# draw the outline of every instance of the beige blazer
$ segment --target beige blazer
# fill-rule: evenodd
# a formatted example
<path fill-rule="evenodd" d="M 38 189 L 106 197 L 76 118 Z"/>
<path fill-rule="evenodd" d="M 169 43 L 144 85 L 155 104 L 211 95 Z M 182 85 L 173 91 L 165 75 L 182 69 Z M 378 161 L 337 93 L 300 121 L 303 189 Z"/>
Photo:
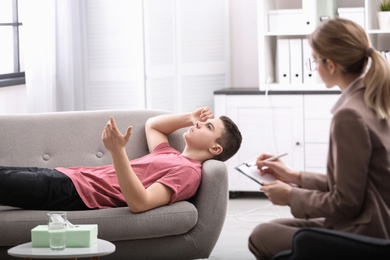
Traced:
<path fill-rule="evenodd" d="M 373 111 L 366 106 L 363 99 L 365 88 L 360 77 L 345 90 L 332 110 L 333 116 L 331 123 L 327 168 L 327 175 L 306 172 L 302 172 L 301 176 L 302 184 L 301 188 L 293 188 L 289 202 L 292 214 L 297 218 L 316 218 L 321 217 L 325 218 L 323 227 L 382 238 L 390 239 L 390 120 L 379 120 Z"/>

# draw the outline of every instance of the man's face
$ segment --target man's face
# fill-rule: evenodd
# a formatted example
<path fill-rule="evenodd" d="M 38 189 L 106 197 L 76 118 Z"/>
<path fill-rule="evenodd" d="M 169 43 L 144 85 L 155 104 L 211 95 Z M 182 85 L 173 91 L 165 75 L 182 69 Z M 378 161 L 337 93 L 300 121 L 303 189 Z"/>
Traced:
<path fill-rule="evenodd" d="M 222 120 L 219 118 L 213 118 L 215 119 L 210 119 L 205 122 L 198 121 L 191 127 L 188 130 L 184 135 L 187 145 L 193 148 L 199 149 L 204 150 L 202 149 L 207 149 L 211 147 L 216 144 L 216 140 L 221 136 L 224 130 L 224 126 Z"/>

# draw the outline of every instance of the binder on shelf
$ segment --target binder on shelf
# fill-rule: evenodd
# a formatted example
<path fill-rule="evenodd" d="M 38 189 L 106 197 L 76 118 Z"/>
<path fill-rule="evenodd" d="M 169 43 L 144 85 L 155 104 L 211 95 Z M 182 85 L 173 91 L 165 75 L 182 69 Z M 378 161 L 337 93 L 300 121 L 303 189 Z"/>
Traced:
<path fill-rule="evenodd" d="M 317 82 L 317 75 L 315 71 L 310 71 L 306 64 L 307 61 L 308 63 L 308 59 L 312 57 L 312 50 L 309 44 L 308 39 L 303 39 L 302 41 L 302 45 L 303 69 L 303 83 L 306 84 L 316 84 Z"/>
<path fill-rule="evenodd" d="M 303 78 L 302 76 L 303 72 L 302 51 L 302 39 L 289 39 L 290 51 L 290 80 L 291 84 L 302 84 L 303 82 Z"/>
<path fill-rule="evenodd" d="M 280 38 L 278 39 L 277 40 L 277 70 L 278 80 L 279 84 L 290 84 L 290 52 L 289 39 L 284 39 Z"/>

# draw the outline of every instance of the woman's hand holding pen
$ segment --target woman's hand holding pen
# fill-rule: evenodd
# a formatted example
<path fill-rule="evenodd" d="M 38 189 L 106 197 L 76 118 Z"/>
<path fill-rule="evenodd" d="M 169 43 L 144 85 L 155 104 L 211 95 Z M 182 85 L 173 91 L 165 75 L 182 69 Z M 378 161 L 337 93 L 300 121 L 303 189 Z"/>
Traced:
<path fill-rule="evenodd" d="M 300 173 L 288 167 L 284 164 L 282 160 L 278 159 L 274 160 L 269 160 L 269 158 L 273 157 L 273 155 L 267 154 L 262 154 L 257 158 L 256 163 L 257 167 L 259 170 L 261 175 L 263 175 L 267 173 L 272 175 L 277 179 L 284 182 L 292 184 L 300 185 Z"/>
<path fill-rule="evenodd" d="M 261 175 L 268 173 L 273 175 L 277 180 L 272 182 L 264 183 L 260 188 L 273 204 L 278 205 L 288 205 L 289 201 L 289 195 L 293 187 L 289 184 L 293 184 L 300 185 L 300 173 L 289 168 L 278 158 L 274 160 L 268 159 L 274 156 L 267 154 L 262 154 L 256 159 L 256 164 L 259 170 Z"/>

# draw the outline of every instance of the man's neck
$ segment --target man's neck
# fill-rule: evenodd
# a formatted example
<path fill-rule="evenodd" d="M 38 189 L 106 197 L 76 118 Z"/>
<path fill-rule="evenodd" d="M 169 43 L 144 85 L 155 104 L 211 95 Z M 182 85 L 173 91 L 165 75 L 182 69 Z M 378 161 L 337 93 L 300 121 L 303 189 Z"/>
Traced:
<path fill-rule="evenodd" d="M 203 162 L 209 159 L 211 159 L 210 153 L 206 151 L 196 150 L 192 150 L 187 147 L 186 147 L 181 154 L 186 157 L 190 159 L 198 161 Z"/>

